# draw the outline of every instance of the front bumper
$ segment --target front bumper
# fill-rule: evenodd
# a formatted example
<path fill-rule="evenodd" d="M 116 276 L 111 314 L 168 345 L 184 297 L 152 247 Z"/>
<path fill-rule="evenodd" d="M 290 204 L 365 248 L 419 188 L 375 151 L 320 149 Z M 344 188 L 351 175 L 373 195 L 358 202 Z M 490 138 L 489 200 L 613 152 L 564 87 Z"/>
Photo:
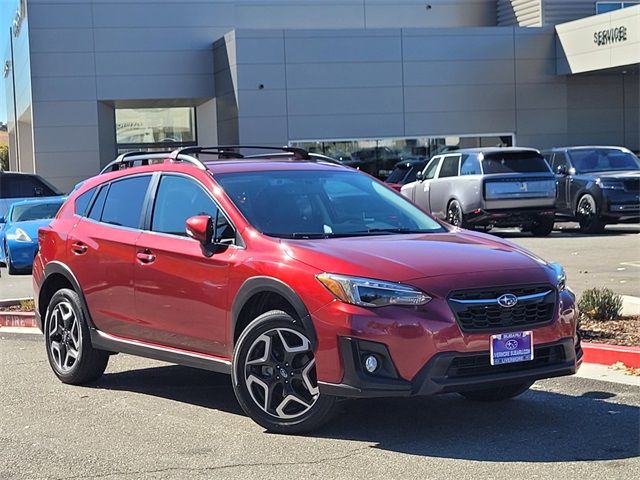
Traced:
<path fill-rule="evenodd" d="M 609 223 L 623 223 L 640 221 L 640 196 L 638 192 L 620 191 L 603 191 L 603 202 L 602 215 L 606 218 Z"/>
<path fill-rule="evenodd" d="M 408 381 L 397 377 L 393 378 L 376 376 L 364 372 L 361 367 L 359 343 L 357 339 L 342 337 L 340 341 L 340 348 L 344 366 L 344 380 L 338 384 L 319 382 L 320 393 L 342 397 L 360 398 L 433 395 L 443 393 L 460 392 L 483 388 L 489 388 L 509 384 L 532 382 L 541 379 L 575 374 L 582 361 L 582 351 L 579 340 L 576 344 L 572 337 L 548 344 L 535 345 L 534 361 L 496 366 L 490 366 L 488 351 L 464 353 L 454 352 L 445 352 L 437 354 L 426 364 L 412 380 Z"/>

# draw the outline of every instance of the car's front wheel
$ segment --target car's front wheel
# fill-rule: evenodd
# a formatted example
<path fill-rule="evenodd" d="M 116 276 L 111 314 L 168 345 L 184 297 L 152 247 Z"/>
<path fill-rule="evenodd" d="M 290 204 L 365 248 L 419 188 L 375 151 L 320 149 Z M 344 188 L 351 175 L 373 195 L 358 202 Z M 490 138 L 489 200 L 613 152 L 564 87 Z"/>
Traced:
<path fill-rule="evenodd" d="M 527 383 L 504 385 L 499 387 L 461 392 L 460 394 L 466 398 L 474 401 L 493 402 L 506 400 L 517 396 L 527 391 L 534 382 L 525 382 Z"/>
<path fill-rule="evenodd" d="M 85 321 L 79 298 L 76 292 L 70 289 L 61 289 L 53 295 L 49 303 L 45 317 L 44 328 L 47 354 L 50 365 L 56 375 L 63 383 L 74 384 L 82 384 L 95 380 L 101 376 L 106 368 L 109 357 L 109 353 L 92 348 L 88 327 Z"/>
<path fill-rule="evenodd" d="M 5 243 L 4 247 L 5 255 L 5 261 L 9 275 L 15 275 L 19 273 L 18 269 L 16 269 L 12 260 L 11 257 L 10 251 L 8 247 L 8 244 Z"/>
<path fill-rule="evenodd" d="M 602 232 L 605 228 L 606 222 L 600 217 L 596 201 L 593 196 L 589 194 L 585 194 L 580 199 L 577 206 L 576 216 L 579 223 L 581 232 L 593 234 Z"/>
<path fill-rule="evenodd" d="M 248 325 L 237 341 L 233 357 L 233 386 L 237 399 L 245 413 L 269 431 L 280 433 L 299 433 L 317 428 L 329 419 L 336 398 L 320 394 L 317 383 L 314 352 L 306 332 L 291 316 L 282 311 L 274 310 L 261 315 Z"/>

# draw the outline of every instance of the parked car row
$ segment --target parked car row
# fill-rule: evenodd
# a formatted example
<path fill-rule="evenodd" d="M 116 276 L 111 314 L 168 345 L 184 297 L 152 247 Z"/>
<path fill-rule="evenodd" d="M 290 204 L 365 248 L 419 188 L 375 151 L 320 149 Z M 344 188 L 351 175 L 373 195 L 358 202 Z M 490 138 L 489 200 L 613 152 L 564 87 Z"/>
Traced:
<path fill-rule="evenodd" d="M 553 149 L 542 153 L 535 149 L 519 148 L 493 148 L 465 149 L 434 156 L 428 163 L 399 161 L 386 182 L 423 208 L 453 225 L 468 228 L 519 227 L 538 236 L 545 236 L 551 233 L 555 221 L 577 221 L 584 233 L 598 233 L 608 224 L 640 221 L 640 160 L 626 148 L 585 146 Z"/>
<path fill-rule="evenodd" d="M 0 171 L 0 264 L 5 264 L 10 274 L 27 273 L 31 271 L 33 260 L 38 248 L 38 229 L 49 224 L 64 202 L 64 197 L 56 188 L 38 175 L 32 174 Z"/>

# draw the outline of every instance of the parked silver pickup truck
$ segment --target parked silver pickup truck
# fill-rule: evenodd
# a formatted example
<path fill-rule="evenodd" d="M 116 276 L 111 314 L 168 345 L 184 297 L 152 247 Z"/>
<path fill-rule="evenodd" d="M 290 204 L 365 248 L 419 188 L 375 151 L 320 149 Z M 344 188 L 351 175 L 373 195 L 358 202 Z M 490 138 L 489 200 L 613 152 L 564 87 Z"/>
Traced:
<path fill-rule="evenodd" d="M 545 236 L 551 233 L 554 222 L 556 190 L 556 178 L 538 150 L 512 147 L 508 148 L 488 148 L 466 149 L 435 156 L 418 175 L 416 181 L 405 185 L 401 189 L 402 194 L 437 217 L 445 220 L 453 225 L 465 228 L 483 227 L 486 231 L 493 227 L 519 227 L 537 236 Z"/>

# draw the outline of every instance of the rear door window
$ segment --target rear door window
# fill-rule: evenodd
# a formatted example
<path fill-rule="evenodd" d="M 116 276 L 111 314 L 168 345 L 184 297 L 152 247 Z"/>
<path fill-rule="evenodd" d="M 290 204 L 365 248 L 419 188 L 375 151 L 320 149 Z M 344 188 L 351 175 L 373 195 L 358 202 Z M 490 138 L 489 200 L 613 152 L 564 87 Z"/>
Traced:
<path fill-rule="evenodd" d="M 500 152 L 496 153 L 486 154 L 482 163 L 482 167 L 485 174 L 520 173 L 550 173 L 549 165 L 541 155 L 535 152 Z"/>
<path fill-rule="evenodd" d="M 441 169 L 440 168 L 439 178 L 443 178 L 452 177 L 458 176 L 460 161 L 460 155 L 456 156 L 448 156 L 444 158 Z"/>
<path fill-rule="evenodd" d="M 477 159 L 474 155 L 466 155 L 462 160 L 460 171 L 460 175 L 476 175 L 481 173 L 479 163 Z"/>
<path fill-rule="evenodd" d="M 101 217 L 101 221 L 109 224 L 131 228 L 140 228 L 142 209 L 151 177 L 149 174 L 144 176 L 138 176 L 112 182 L 106 197 Z"/>

